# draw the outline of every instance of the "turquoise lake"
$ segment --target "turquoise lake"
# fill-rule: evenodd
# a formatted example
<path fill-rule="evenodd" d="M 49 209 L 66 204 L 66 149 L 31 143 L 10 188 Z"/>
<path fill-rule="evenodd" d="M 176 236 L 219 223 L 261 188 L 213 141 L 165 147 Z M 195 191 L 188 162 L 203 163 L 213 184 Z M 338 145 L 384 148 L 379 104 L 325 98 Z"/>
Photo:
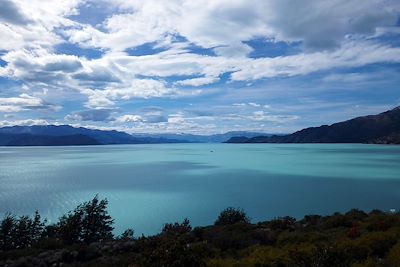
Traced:
<path fill-rule="evenodd" d="M 32 214 L 36 210 L 53 222 L 61 215 L 82 202 L 89 200 L 96 194 L 109 199 L 109 211 L 115 220 L 116 234 L 127 228 L 133 228 L 136 235 L 158 233 L 164 223 L 177 221 L 188 217 L 194 226 L 212 224 L 221 210 L 229 206 L 242 207 L 254 222 L 287 215 L 300 218 L 307 214 L 328 214 L 337 211 L 343 212 L 355 207 L 367 211 L 376 208 L 384 210 L 400 209 L 400 146 L 349 144 L 170 144 L 158 145 L 129 145 L 74 147 L 0 147 L 0 214 L 10 211 L 17 214 Z"/>

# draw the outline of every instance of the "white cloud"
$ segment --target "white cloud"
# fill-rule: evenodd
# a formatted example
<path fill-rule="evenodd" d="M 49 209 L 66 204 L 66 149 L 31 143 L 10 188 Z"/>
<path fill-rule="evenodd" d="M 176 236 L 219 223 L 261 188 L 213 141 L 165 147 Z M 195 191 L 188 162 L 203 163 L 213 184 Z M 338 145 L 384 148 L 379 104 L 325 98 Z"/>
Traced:
<path fill-rule="evenodd" d="M 50 124 L 47 120 L 39 119 L 28 119 L 24 120 L 6 121 L 0 121 L 0 127 L 14 126 L 16 125 L 23 126 L 42 125 L 50 125 Z M 57 125 L 57 123 L 50 123 L 53 125 Z"/>
<path fill-rule="evenodd" d="M 263 111 L 256 111 L 252 114 L 246 117 L 246 118 L 254 121 L 274 122 L 277 123 L 286 123 L 295 120 L 299 119 L 299 116 L 293 115 L 274 115 L 268 114 Z"/>
<path fill-rule="evenodd" d="M 123 115 L 116 118 L 115 121 L 121 123 L 140 122 L 142 122 L 144 121 L 143 117 L 139 115 L 135 115 L 127 114 L 128 115 Z"/>
<path fill-rule="evenodd" d="M 0 20 L 0 50 L 14 50 L 26 48 L 41 48 L 45 47 L 51 49 L 53 45 L 60 43 L 64 40 L 54 32 L 56 28 L 63 26 L 70 26 L 76 24 L 65 17 L 71 15 L 77 12 L 76 8 L 85 0 L 67 0 L 63 1 L 43 0 L 32 0 L 28 1 L 22 0 L 6 0 L 2 5 L 2 11 L 8 13 L 1 15 L 3 21 Z M 3 8 L 6 3 L 8 9 Z"/>
<path fill-rule="evenodd" d="M 341 67 L 346 68 L 362 66 L 375 63 L 385 62 L 400 63 L 400 48 L 380 44 L 372 42 L 348 42 L 340 49 L 333 51 L 317 52 L 309 54 L 301 54 L 289 56 L 272 58 L 262 58 L 249 61 L 244 65 L 242 65 L 240 70 L 231 74 L 232 79 L 237 81 L 246 80 L 254 80 L 264 78 L 280 76 L 287 76 L 304 75 L 318 71 Z"/>
<path fill-rule="evenodd" d="M 259 107 L 262 105 L 253 102 L 249 102 L 248 105 L 252 107 Z"/>
<path fill-rule="evenodd" d="M 108 122 L 113 120 L 113 118 L 111 118 L 112 113 L 116 110 L 112 109 L 92 109 L 90 110 L 85 110 L 70 114 L 65 117 L 65 120 L 70 121 L 91 121 L 104 122 Z"/>
<path fill-rule="evenodd" d="M 196 78 L 190 79 L 182 80 L 175 82 L 176 85 L 187 86 L 200 86 L 210 84 L 215 82 L 219 79 L 218 78 L 212 77 L 198 77 L 200 78 Z"/>
<path fill-rule="evenodd" d="M 234 103 L 233 106 L 242 107 L 244 107 L 248 105 L 245 103 Z"/>
<path fill-rule="evenodd" d="M 276 0 L 268 1 L 244 0 L 184 1 L 180 0 L 162 1 L 158 0 L 138 1 L 112 0 L 113 4 L 124 9 L 126 13 L 113 15 L 104 22 L 104 32 L 88 27 L 69 31 L 71 40 L 87 45 L 119 51 L 149 42 L 156 42 L 164 40 L 175 34 L 183 36 L 196 45 L 208 48 L 215 48 L 216 53 L 223 56 L 242 56 L 248 54 L 252 49 L 242 42 L 256 38 L 261 38 L 285 41 L 303 41 L 306 47 L 318 50 L 324 50 L 339 46 L 344 38 L 350 34 L 355 35 L 359 34 L 370 35 L 374 33 L 377 27 L 395 25 L 399 11 L 397 1 L 389 0 L 384 2 L 377 0 L 366 1 L 348 0 L 316 1 L 304 1 Z"/>
<path fill-rule="evenodd" d="M 42 49 L 38 49 L 34 50 L 24 50 L 12 51 L 6 54 L 2 57 L 4 61 L 8 62 L 7 66 L 4 68 L 3 73 L 7 76 L 11 78 L 24 81 L 50 83 L 65 82 L 65 79 L 68 79 L 68 74 L 75 72 L 82 68 L 81 60 L 77 56 L 69 55 L 64 55 L 54 54 Z"/>
<path fill-rule="evenodd" d="M 203 90 L 179 90 L 175 88 L 168 88 L 163 81 L 148 79 L 135 79 L 130 81 L 130 83 L 126 84 L 111 85 L 102 90 L 94 90 L 86 89 L 82 91 L 82 93 L 88 95 L 88 100 L 87 107 L 93 108 L 113 106 L 116 101 L 127 101 L 136 98 L 140 98 L 145 99 L 149 98 L 164 97 L 174 98 L 195 96 L 201 94 Z"/>
<path fill-rule="evenodd" d="M 36 97 L 30 96 L 26 94 L 22 94 L 17 97 L 0 98 L 0 112 L 8 112 L 6 113 L 18 112 L 28 110 L 32 110 L 45 109 L 56 110 L 60 108 L 58 107 L 53 105 L 45 102 L 41 99 Z"/>

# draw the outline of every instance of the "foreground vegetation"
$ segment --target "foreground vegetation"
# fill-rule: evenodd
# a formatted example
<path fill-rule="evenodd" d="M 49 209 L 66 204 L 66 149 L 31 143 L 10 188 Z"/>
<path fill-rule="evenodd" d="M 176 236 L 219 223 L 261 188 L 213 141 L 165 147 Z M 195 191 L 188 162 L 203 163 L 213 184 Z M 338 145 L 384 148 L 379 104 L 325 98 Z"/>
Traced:
<path fill-rule="evenodd" d="M 114 237 L 112 233 L 114 221 L 107 212 L 107 199 L 100 200 L 97 196 L 90 201 L 79 205 L 76 209 L 61 217 L 57 223 L 50 225 L 36 212 L 33 217 L 24 216 L 17 217 L 7 213 L 2 220 L 0 227 L 0 266 L 138 266 L 193 267 L 197 266 L 278 267 L 304 267 L 313 266 L 318 267 L 347 266 L 351 267 L 372 266 L 392 267 L 400 266 L 400 213 L 386 213 L 376 210 L 366 213 L 359 210 L 352 210 L 344 214 L 336 213 L 330 216 L 309 215 L 298 221 L 291 217 L 278 218 L 268 221 L 252 224 L 243 210 L 231 208 L 222 211 L 212 226 L 192 228 L 188 219 L 178 223 L 165 224 L 161 232 L 153 236 L 135 238 L 133 230 L 128 228 L 121 236 Z"/>

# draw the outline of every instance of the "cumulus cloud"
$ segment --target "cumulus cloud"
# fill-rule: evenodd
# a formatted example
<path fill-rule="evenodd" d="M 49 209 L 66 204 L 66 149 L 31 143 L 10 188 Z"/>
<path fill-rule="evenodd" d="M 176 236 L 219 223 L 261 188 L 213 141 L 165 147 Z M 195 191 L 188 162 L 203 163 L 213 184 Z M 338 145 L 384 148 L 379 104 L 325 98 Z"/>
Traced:
<path fill-rule="evenodd" d="M 179 97 L 192 96 L 197 95 L 202 93 L 202 90 L 187 90 L 185 91 L 167 87 L 164 82 L 156 80 L 150 79 L 136 79 L 131 81 L 127 84 L 111 85 L 102 90 L 86 90 L 82 92 L 87 95 L 88 95 L 89 99 L 87 106 L 90 107 L 105 107 L 114 105 L 115 101 L 126 101 L 130 100 L 134 98 L 141 98 L 145 99 L 159 97 L 169 97 L 174 98 Z"/>
<path fill-rule="evenodd" d="M 26 15 L 22 13 L 18 6 L 12 1 L 8 0 L 3 0 L 1 4 L 0 15 L 0 21 L 2 21 L 8 23 L 20 25 L 24 25 L 30 22 L 30 21 L 26 16 Z"/>
<path fill-rule="evenodd" d="M 77 56 L 69 55 L 62 55 L 51 53 L 43 49 L 33 50 L 34 51 L 24 50 L 12 51 L 6 54 L 1 58 L 8 63 L 2 72 L 6 75 L 3 75 L 11 78 L 29 82 L 48 83 L 57 83 L 61 82 L 64 83 L 69 78 L 69 74 L 79 70 L 83 66 L 80 60 Z"/>
<path fill-rule="evenodd" d="M 190 79 L 182 80 L 175 82 L 175 84 L 183 86 L 200 86 L 210 84 L 215 82 L 219 79 L 215 77 L 198 77 L 200 78 L 196 78 Z"/>
<path fill-rule="evenodd" d="M 5 0 L 1 2 L 0 17 L 0 50 L 32 49 L 45 47 L 50 49 L 55 45 L 63 42 L 63 39 L 54 31 L 60 27 L 68 27 L 76 24 L 66 17 L 77 12 L 77 8 L 84 0 L 67 0 L 63 1 L 41 0 L 32 0 L 28 1 L 20 0 Z"/>
<path fill-rule="evenodd" d="M 85 82 L 87 81 L 90 82 L 106 82 L 104 83 L 118 82 L 120 81 L 112 72 L 109 68 L 101 66 L 93 66 L 88 70 L 84 71 L 73 75 L 72 77 L 77 80 Z"/>
<path fill-rule="evenodd" d="M 121 123 L 139 123 L 137 122 L 144 123 L 149 123 L 154 124 L 163 123 L 168 121 L 166 117 L 162 115 L 146 114 L 141 115 L 129 114 L 125 114 L 114 119 L 114 122 Z"/>
<path fill-rule="evenodd" d="M 71 114 L 68 115 L 64 118 L 68 121 L 98 121 L 105 122 L 113 120 L 111 117 L 112 113 L 116 110 L 112 109 L 95 109 L 91 110 L 85 110 L 81 111 Z"/>
<path fill-rule="evenodd" d="M 275 33 L 275 39 L 286 41 L 303 41 L 306 47 L 315 50 L 324 50 L 339 47 L 347 35 L 353 34 L 373 34 L 378 27 L 395 25 L 398 17 L 398 6 L 395 1 L 382 1 L 378 0 L 364 1 L 351 0 L 317 1 L 302 1 L 279 0 L 270 2 L 270 12 L 268 12 L 270 23 Z"/>
<path fill-rule="evenodd" d="M 71 40 L 87 45 L 122 51 L 130 47 L 134 47 L 146 43 L 168 38 L 172 35 L 177 34 L 202 47 L 214 48 L 217 54 L 227 56 L 245 56 L 253 49 L 242 42 L 259 37 L 289 42 L 302 41 L 306 47 L 316 50 L 323 50 L 338 47 L 346 36 L 350 34 L 373 34 L 378 27 L 395 25 L 398 17 L 398 6 L 394 0 L 382 1 L 376 0 L 360 2 L 356 0 L 312 1 L 300 1 L 278 0 L 268 1 L 246 0 L 185 1 L 175 0 L 169 1 L 151 0 L 142 2 L 132 1 L 112 0 L 114 4 L 120 8 L 125 9 L 125 13 L 113 15 L 104 22 L 104 31 L 91 28 L 77 29 L 70 31 Z"/>
<path fill-rule="evenodd" d="M 36 97 L 25 94 L 22 94 L 17 97 L 0 98 L 0 112 L 8 113 L 24 111 L 29 110 L 56 110 L 60 108 L 58 106 L 47 103 L 41 99 Z"/>
<path fill-rule="evenodd" d="M 249 102 L 248 105 L 252 107 L 260 107 L 261 105 L 257 103 L 251 102 Z"/>
<path fill-rule="evenodd" d="M 333 51 L 317 52 L 309 54 L 301 54 L 272 58 L 261 58 L 250 61 L 239 70 L 231 74 L 232 79 L 237 81 L 246 80 L 254 80 L 264 78 L 282 76 L 287 76 L 304 75 L 315 72 L 335 68 L 342 67 L 346 68 L 357 67 L 382 62 L 387 62 L 396 63 L 400 62 L 400 48 L 364 41 L 366 42 L 348 42 L 340 49 Z"/>
<path fill-rule="evenodd" d="M 116 118 L 115 121 L 121 123 L 139 122 L 143 122 L 144 120 L 142 116 L 138 115 L 126 114 L 127 115 L 123 115 Z"/>

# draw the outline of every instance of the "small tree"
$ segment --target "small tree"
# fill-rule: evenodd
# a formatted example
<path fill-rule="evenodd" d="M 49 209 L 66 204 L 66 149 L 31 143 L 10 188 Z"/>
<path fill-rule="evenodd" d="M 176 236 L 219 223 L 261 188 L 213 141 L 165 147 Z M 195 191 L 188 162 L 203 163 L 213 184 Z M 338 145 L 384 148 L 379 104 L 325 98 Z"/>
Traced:
<path fill-rule="evenodd" d="M 14 216 L 9 213 L 7 213 L 1 222 L 0 227 L 0 246 L 2 250 L 8 250 L 14 248 L 13 239 L 13 234 L 15 230 L 16 221 L 15 216 Z"/>
<path fill-rule="evenodd" d="M 230 207 L 227 208 L 221 212 L 218 218 L 215 222 L 215 225 L 227 225 L 239 223 L 250 223 L 250 219 L 246 214 L 243 209 L 242 209 Z"/>
<path fill-rule="evenodd" d="M 108 199 L 99 200 L 97 194 L 93 199 L 78 206 L 73 212 L 69 212 L 68 214 L 61 217 L 58 224 L 58 232 L 60 237 L 65 243 L 70 244 L 81 242 L 90 243 L 110 239 L 113 237 L 112 231 L 113 229 L 112 225 L 114 221 L 108 213 L 107 209 Z"/>
<path fill-rule="evenodd" d="M 27 216 L 21 216 L 16 222 L 15 230 L 13 236 L 13 244 L 14 242 L 16 248 L 26 248 L 30 246 L 32 241 L 31 236 L 31 231 L 30 227 L 32 223 L 32 220 Z"/>
<path fill-rule="evenodd" d="M 46 223 L 47 221 L 46 219 L 42 221 L 39 213 L 36 209 L 33 219 L 31 220 L 30 231 L 31 241 L 32 243 L 36 243 L 43 237 Z"/>
<path fill-rule="evenodd" d="M 82 224 L 82 220 L 83 214 L 81 210 L 79 205 L 74 211 L 62 216 L 59 220 L 56 231 L 60 239 L 67 244 L 71 244 L 80 242 L 81 240 Z"/>
<path fill-rule="evenodd" d="M 8 213 L 1 222 L 0 227 L 0 246 L 3 250 L 7 250 L 19 248 L 25 248 L 30 247 L 36 244 L 42 237 L 44 233 L 45 221 L 42 221 L 38 211 L 36 211 L 34 217 L 32 218 L 28 216 L 22 216 L 18 218 Z"/>
<path fill-rule="evenodd" d="M 113 229 L 112 225 L 114 221 L 108 213 L 107 208 L 108 203 L 107 199 L 99 200 L 97 194 L 92 200 L 83 204 L 81 208 L 84 214 L 82 222 L 82 238 L 85 243 L 91 243 L 96 241 L 100 241 L 108 239 L 112 239 L 113 236 L 112 231 Z"/>

